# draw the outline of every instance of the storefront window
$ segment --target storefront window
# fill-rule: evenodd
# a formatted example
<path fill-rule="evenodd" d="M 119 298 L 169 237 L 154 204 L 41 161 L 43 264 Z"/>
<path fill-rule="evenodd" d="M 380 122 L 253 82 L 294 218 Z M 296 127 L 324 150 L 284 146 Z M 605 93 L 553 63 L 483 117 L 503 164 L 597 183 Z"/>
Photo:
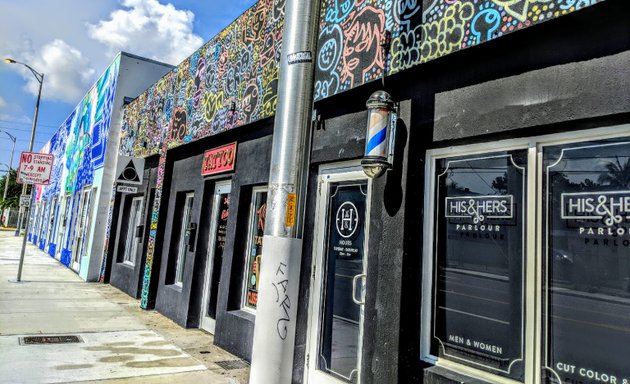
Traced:
<path fill-rule="evenodd" d="M 543 151 L 545 196 L 544 264 L 546 273 L 544 291 L 543 332 L 543 354 L 547 382 L 628 384 L 630 378 L 630 142 L 625 140 L 545 147 Z"/>
<path fill-rule="evenodd" d="M 267 194 L 266 187 L 258 187 L 253 189 L 252 194 L 252 200 L 249 218 L 248 243 L 245 267 L 246 267 L 246 274 L 243 308 L 255 310 L 257 306 L 257 298 L 262 252 L 262 245 L 263 239 L 267 205 L 266 206 Z"/>
<path fill-rule="evenodd" d="M 523 379 L 523 287 L 524 217 L 525 195 L 524 190 L 526 174 L 523 164 L 526 157 L 525 151 L 443 159 L 438 162 L 436 180 L 436 222 L 433 330 L 431 350 L 434 355 L 455 359 L 510 378 Z"/>
<path fill-rule="evenodd" d="M 426 200 L 425 234 L 434 241 L 425 242 L 423 264 L 428 277 L 423 284 L 422 356 L 425 360 L 466 371 L 489 382 L 537 382 L 555 384 L 630 384 L 630 178 L 630 140 L 626 126 L 496 143 L 431 151 L 427 181 L 432 184 Z"/>

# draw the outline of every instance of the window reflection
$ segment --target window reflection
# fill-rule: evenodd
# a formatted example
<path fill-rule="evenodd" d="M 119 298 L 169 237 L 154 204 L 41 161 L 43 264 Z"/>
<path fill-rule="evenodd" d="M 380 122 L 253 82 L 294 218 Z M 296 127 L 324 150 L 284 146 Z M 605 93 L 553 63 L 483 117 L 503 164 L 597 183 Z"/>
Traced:
<path fill-rule="evenodd" d="M 547 280 L 544 321 L 545 345 L 544 355 L 548 382 L 585 382 L 628 383 L 630 372 L 627 362 L 630 353 L 630 142 L 603 142 L 551 147 L 544 150 L 546 192 L 545 197 L 546 216 L 545 263 Z"/>
<path fill-rule="evenodd" d="M 480 156 L 443 159 L 438 162 L 436 203 L 437 207 L 436 228 L 435 273 L 432 354 L 457 360 L 513 379 L 522 379 L 523 323 L 523 224 L 525 173 L 525 150 L 511 153 L 502 153 Z"/>

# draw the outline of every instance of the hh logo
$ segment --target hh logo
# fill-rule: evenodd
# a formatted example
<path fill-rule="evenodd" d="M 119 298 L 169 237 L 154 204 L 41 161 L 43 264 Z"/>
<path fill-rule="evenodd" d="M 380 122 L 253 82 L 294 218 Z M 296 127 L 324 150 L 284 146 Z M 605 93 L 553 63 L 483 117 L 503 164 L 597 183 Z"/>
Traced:
<path fill-rule="evenodd" d="M 356 207 L 352 202 L 346 201 L 338 208 L 336 215 L 336 227 L 338 234 L 344 238 L 348 238 L 352 236 L 356 231 L 359 225 L 359 218 L 358 211 Z"/>
<path fill-rule="evenodd" d="M 630 219 L 630 191 L 612 191 L 610 192 L 593 192 L 571 193 L 563 193 L 561 196 L 561 218 L 577 220 L 582 219 L 596 219 L 601 220 L 608 227 L 621 223 L 625 220 Z"/>
<path fill-rule="evenodd" d="M 446 213 L 445 217 L 450 218 L 461 218 L 472 219 L 474 224 L 481 223 L 488 219 L 509 219 L 513 217 L 512 209 L 513 195 L 506 195 L 504 196 L 470 196 L 446 197 Z"/>

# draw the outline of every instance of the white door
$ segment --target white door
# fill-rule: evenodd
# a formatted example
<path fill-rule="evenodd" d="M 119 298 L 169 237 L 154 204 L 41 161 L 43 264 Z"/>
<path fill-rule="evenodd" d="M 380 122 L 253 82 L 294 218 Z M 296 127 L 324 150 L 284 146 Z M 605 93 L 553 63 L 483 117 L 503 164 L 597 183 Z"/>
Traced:
<path fill-rule="evenodd" d="M 369 199 L 371 185 L 360 167 L 320 169 L 316 213 L 312 290 L 309 305 L 309 329 L 305 375 L 307 383 L 358 383 L 363 329 L 363 316 L 367 262 L 366 261 L 367 251 Z"/>
<path fill-rule="evenodd" d="M 56 224 L 56 219 L 58 215 L 58 205 L 57 196 L 54 196 L 50 207 L 49 221 L 48 219 L 49 224 L 48 231 L 46 235 L 46 248 L 50 243 L 54 242 L 53 235 Z"/>
<path fill-rule="evenodd" d="M 76 226 L 75 239 L 72 256 L 73 258 L 72 267 L 75 271 L 79 271 L 82 253 L 83 253 L 83 248 L 88 232 L 88 225 L 89 217 L 88 212 L 90 211 L 91 189 L 86 189 L 82 191 L 79 204 L 79 208 Z"/>
<path fill-rule="evenodd" d="M 56 248 L 55 259 L 60 260 L 62 251 L 66 244 L 65 243 L 67 239 L 67 232 L 68 220 L 70 215 L 71 199 L 71 195 L 67 194 L 62 198 L 60 213 L 61 217 L 58 226 L 57 230 Z"/>
<path fill-rule="evenodd" d="M 142 196 L 132 198 L 131 206 L 129 210 L 129 214 L 127 222 L 127 229 L 125 239 L 125 248 L 123 258 L 123 262 L 131 266 L 135 266 L 137 259 L 138 246 L 142 239 L 142 232 L 140 231 L 142 224 L 142 211 L 144 207 L 144 198 Z"/>
<path fill-rule="evenodd" d="M 231 181 L 224 181 L 216 184 L 213 196 L 212 208 L 210 222 L 210 231 L 204 281 L 203 299 L 202 300 L 200 327 L 210 333 L 214 334 L 215 327 L 218 291 L 224 250 L 227 231 L 227 225 L 229 214 L 230 197 L 231 187 Z"/>

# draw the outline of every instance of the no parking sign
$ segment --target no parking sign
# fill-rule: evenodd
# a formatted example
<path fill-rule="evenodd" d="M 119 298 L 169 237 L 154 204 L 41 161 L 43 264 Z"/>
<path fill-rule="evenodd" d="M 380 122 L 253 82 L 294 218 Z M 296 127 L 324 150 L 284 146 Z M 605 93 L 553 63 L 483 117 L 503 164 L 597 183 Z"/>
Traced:
<path fill-rule="evenodd" d="M 54 155 L 30 152 L 22 152 L 17 176 L 17 183 L 24 184 L 37 184 L 46 185 L 50 184 L 50 177 L 54 159 Z"/>

